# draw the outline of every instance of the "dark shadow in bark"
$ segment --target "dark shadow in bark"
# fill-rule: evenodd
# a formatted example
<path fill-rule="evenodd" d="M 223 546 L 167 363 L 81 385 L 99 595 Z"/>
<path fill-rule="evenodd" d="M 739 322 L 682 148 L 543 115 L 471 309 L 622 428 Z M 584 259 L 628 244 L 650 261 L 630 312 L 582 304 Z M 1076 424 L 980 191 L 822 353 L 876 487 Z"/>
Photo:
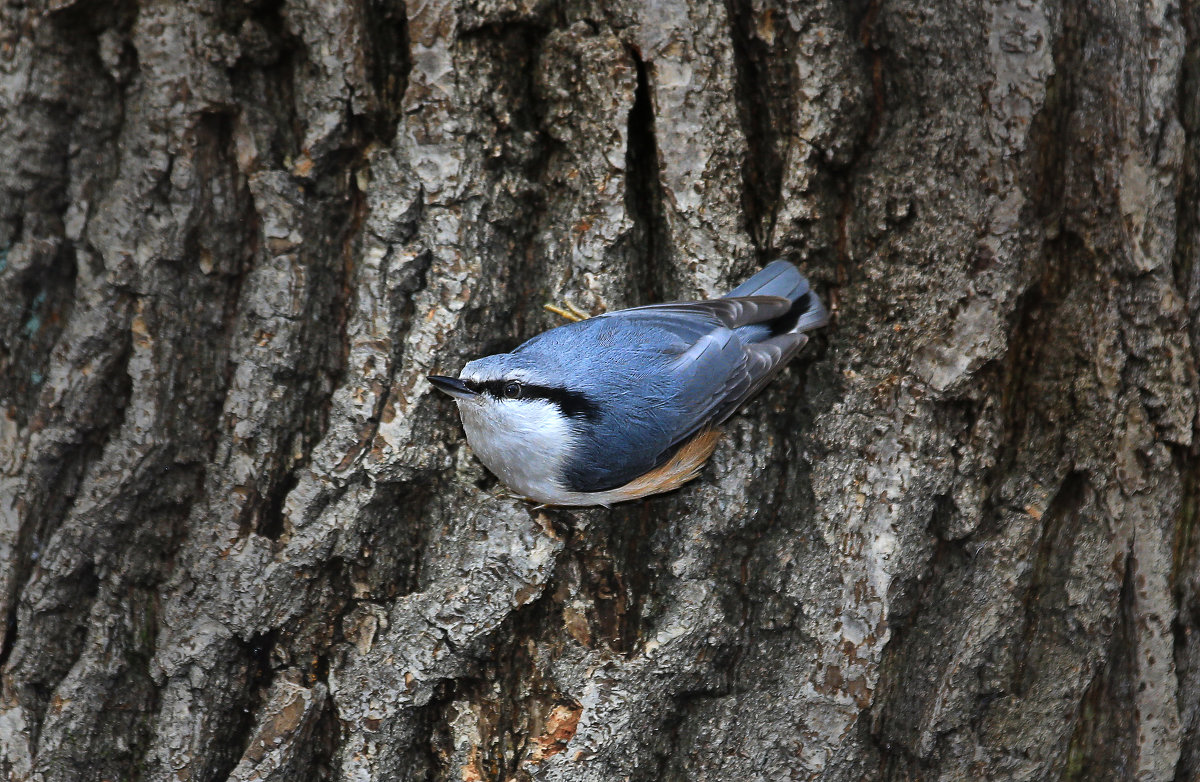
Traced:
<path fill-rule="evenodd" d="M 726 12 L 730 21 L 733 58 L 737 75 L 736 79 L 739 115 L 747 144 L 747 156 L 743 166 L 743 206 L 747 231 L 754 244 L 760 264 L 768 262 L 773 258 L 771 242 L 784 171 L 785 137 L 794 131 L 796 76 L 792 53 L 797 33 L 790 24 L 776 24 L 772 27 L 776 39 L 770 47 L 753 30 L 756 20 L 751 5 L 737 0 L 725 0 Z"/>
<path fill-rule="evenodd" d="M 671 254 L 669 233 L 666 229 L 657 140 L 654 127 L 653 88 L 650 72 L 638 51 L 629 48 L 635 64 L 637 79 L 634 103 L 629 115 L 626 161 L 626 210 L 635 225 L 629 237 L 634 254 L 633 264 L 637 272 L 631 276 L 630 301 L 645 304 L 673 299 L 677 285 L 667 277 Z"/>
<path fill-rule="evenodd" d="M 212 730 L 213 737 L 210 753 L 207 757 L 198 760 L 207 767 L 199 778 L 210 780 L 226 780 L 245 753 L 249 742 L 254 736 L 254 725 L 275 674 L 272 657 L 277 641 L 277 633 L 272 632 L 257 634 L 247 641 L 236 641 L 227 648 L 229 655 L 228 659 L 215 661 L 209 675 L 221 675 L 231 686 L 228 692 L 205 704 L 210 707 L 210 718 L 215 720 Z"/>
<path fill-rule="evenodd" d="M 1175 776 L 1176 782 L 1184 782 L 1195 779 L 1200 769 L 1200 634 L 1194 629 L 1200 622 L 1200 521 L 1200 465 L 1194 446 L 1186 452 L 1180 448 L 1176 449 L 1176 458 L 1183 481 L 1183 494 L 1180 504 L 1180 515 L 1175 526 L 1174 566 L 1171 580 L 1178 610 L 1172 625 L 1182 734 L 1181 753 Z"/>
<path fill-rule="evenodd" d="M 855 172 L 868 157 L 880 133 L 888 112 L 888 84 L 884 74 L 888 72 L 906 72 L 909 66 L 890 62 L 891 56 L 886 43 L 886 31 L 880 31 L 878 19 L 883 0 L 869 0 L 861 9 L 856 27 L 863 54 L 868 58 L 871 88 L 871 110 L 866 128 L 855 144 L 843 174 L 837 181 L 842 182 L 834 236 L 834 257 L 836 261 L 836 283 L 839 287 L 849 285 L 852 279 L 851 230 L 851 219 L 856 208 Z"/>
<path fill-rule="evenodd" d="M 1062 770 L 1061 782 L 1087 782 L 1104 779 L 1122 780 L 1136 778 L 1131 764 L 1136 759 L 1137 727 L 1132 706 L 1137 699 L 1133 684 L 1138 678 L 1134 657 L 1138 632 L 1134 608 L 1136 587 L 1132 569 L 1127 562 L 1121 589 L 1121 610 L 1115 630 L 1104 654 L 1107 663 L 1095 675 L 1084 694 L 1078 708 L 1074 732 L 1067 748 Z"/>
<path fill-rule="evenodd" d="M 364 26 L 370 44 L 364 54 L 368 59 L 369 79 L 374 91 L 372 110 L 368 119 L 368 136 L 385 141 L 393 138 L 403 116 L 402 105 L 411 69 L 411 43 L 409 37 L 406 3 L 395 0 L 363 0 Z"/>

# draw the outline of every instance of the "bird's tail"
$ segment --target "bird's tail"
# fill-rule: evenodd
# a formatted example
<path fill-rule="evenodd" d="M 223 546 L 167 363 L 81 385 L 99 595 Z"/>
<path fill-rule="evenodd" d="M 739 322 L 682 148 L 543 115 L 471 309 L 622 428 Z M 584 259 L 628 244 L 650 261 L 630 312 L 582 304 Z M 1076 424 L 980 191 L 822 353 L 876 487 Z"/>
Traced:
<path fill-rule="evenodd" d="M 801 333 L 825 326 L 829 318 L 827 310 L 810 286 L 808 281 L 792 263 L 777 259 L 726 295 L 725 298 L 753 296 L 782 296 L 793 302 L 793 308 L 773 324 L 769 332 L 777 335 L 781 333 Z M 744 329 L 762 329 L 762 325 L 757 324 Z"/>

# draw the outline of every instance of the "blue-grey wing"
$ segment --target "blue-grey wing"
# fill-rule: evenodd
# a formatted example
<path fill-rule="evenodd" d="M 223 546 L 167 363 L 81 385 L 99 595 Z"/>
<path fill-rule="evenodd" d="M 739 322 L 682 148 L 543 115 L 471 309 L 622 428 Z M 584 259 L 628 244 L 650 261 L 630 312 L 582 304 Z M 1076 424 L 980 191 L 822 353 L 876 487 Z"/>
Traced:
<path fill-rule="evenodd" d="M 677 352 L 660 366 L 661 377 L 658 383 L 664 394 L 659 412 L 666 427 L 653 452 L 654 466 L 666 462 L 678 447 L 706 427 L 719 425 L 741 405 L 761 389 L 808 340 L 802 333 L 787 333 L 750 344 L 745 343 L 742 327 L 775 319 L 788 312 L 791 302 L 784 297 L 739 298 L 654 305 L 616 312 L 607 316 L 652 327 L 670 335 Z"/>
<path fill-rule="evenodd" d="M 801 333 L 772 334 L 770 323 L 788 314 L 794 303 L 783 296 L 746 296 L 705 301 L 659 304 L 613 312 L 559 329 L 591 332 L 586 342 L 594 349 L 586 369 L 576 366 L 575 371 L 601 380 L 606 393 L 619 393 L 624 404 L 614 402 L 607 407 L 620 409 L 623 415 L 592 422 L 567 477 L 575 490 L 592 491 L 615 488 L 666 462 L 680 446 L 706 427 L 718 425 L 759 390 L 808 339 Z M 620 351 L 607 352 L 619 343 Z"/>
<path fill-rule="evenodd" d="M 733 330 L 721 329 L 704 336 L 668 368 L 678 379 L 680 406 L 684 412 L 677 421 L 674 436 L 664 455 L 668 456 L 678 446 L 706 427 L 717 426 L 760 390 L 807 342 L 807 336 L 799 333 L 789 333 L 746 345 Z"/>
<path fill-rule="evenodd" d="M 598 318 L 615 318 L 657 326 L 675 334 L 690 343 L 710 332 L 716 326 L 723 326 L 730 329 L 773 320 L 786 314 L 793 304 L 790 300 L 781 296 L 748 296 L 700 301 L 676 302 L 635 307 L 604 314 Z"/>
<path fill-rule="evenodd" d="M 622 349 L 581 373 L 592 379 L 593 393 L 607 397 L 599 418 L 579 422 L 579 438 L 565 476 L 572 490 L 598 491 L 616 488 L 664 464 L 683 442 L 703 427 L 722 407 L 722 403 L 746 384 L 747 355 L 744 346 L 733 330 L 712 321 L 703 327 L 680 318 L 667 326 L 656 323 L 608 321 L 622 336 Z M 604 331 L 596 324 L 597 336 Z"/>
<path fill-rule="evenodd" d="M 675 388 L 682 413 L 675 435 L 667 447 L 668 452 L 706 426 L 721 423 L 775 375 L 779 367 L 796 354 L 808 340 L 801 332 L 785 333 L 748 344 L 744 338 L 755 332 L 742 327 L 770 322 L 788 313 L 794 302 L 782 296 L 759 296 L 755 295 L 702 301 L 656 304 L 619 311 L 603 316 L 637 321 L 660 328 L 676 337 L 686 348 L 666 369 L 674 378 L 668 385 Z"/>

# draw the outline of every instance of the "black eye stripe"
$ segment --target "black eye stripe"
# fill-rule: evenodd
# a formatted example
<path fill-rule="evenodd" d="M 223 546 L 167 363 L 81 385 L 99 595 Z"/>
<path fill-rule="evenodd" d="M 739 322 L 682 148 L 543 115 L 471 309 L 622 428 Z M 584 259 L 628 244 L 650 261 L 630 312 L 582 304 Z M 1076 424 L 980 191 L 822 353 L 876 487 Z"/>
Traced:
<path fill-rule="evenodd" d="M 598 406 L 582 393 L 568 390 L 539 387 L 532 387 L 525 385 L 523 393 L 524 397 L 543 398 L 557 405 L 568 417 L 595 420 L 599 418 L 600 412 Z"/>
<path fill-rule="evenodd" d="M 530 399 L 544 399 L 558 406 L 565 416 L 593 420 L 599 417 L 599 409 L 597 405 L 580 392 L 525 383 L 521 383 L 521 398 Z M 505 386 L 511 381 L 502 379 L 485 381 L 463 381 L 469 388 L 478 392 L 487 394 L 497 399 L 505 399 Z"/>

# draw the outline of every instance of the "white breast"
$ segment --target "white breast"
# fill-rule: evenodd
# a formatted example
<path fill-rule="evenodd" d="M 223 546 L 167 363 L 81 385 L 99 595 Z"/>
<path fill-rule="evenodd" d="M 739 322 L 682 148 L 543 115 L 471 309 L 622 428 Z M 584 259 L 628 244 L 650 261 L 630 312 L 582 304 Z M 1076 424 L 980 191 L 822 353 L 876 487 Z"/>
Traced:
<path fill-rule="evenodd" d="M 457 400 L 465 432 L 472 449 L 483 464 L 512 489 L 535 501 L 547 504 L 559 504 L 572 495 L 559 480 L 572 444 L 571 424 L 551 402 L 537 399 L 499 401 L 483 396 Z"/>

